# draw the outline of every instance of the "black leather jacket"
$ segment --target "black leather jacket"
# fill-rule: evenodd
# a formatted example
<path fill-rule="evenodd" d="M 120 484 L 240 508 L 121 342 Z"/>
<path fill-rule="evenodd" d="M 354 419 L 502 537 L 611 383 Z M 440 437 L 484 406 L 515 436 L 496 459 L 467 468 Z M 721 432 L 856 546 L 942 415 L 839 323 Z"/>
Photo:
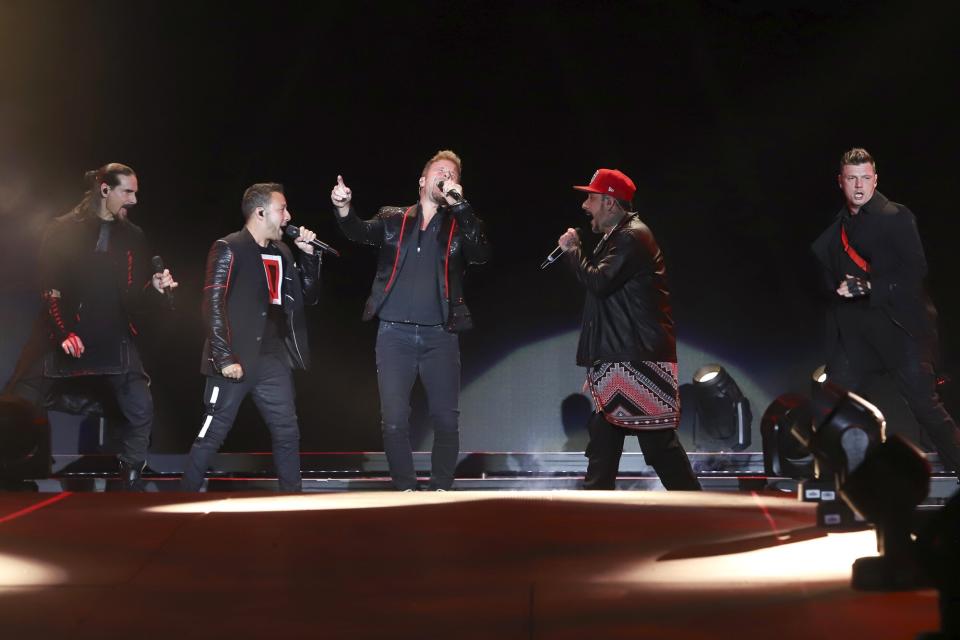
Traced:
<path fill-rule="evenodd" d="M 584 256 L 579 248 L 566 252 L 566 260 L 586 289 L 586 298 L 577 356 L 577 365 L 588 366 L 603 362 L 649 361 L 676 362 L 676 349 L 669 294 L 663 257 L 650 229 L 633 214 L 626 217 L 595 249 L 593 256 Z"/>
<path fill-rule="evenodd" d="M 208 255 L 202 309 L 206 326 L 207 338 L 204 345 L 201 372 L 205 375 L 219 375 L 222 368 L 240 362 L 246 375 L 253 369 L 258 359 L 270 302 L 265 271 L 259 247 L 251 234 L 245 228 L 213 243 Z M 283 242 L 272 243 L 281 254 L 283 261 L 283 307 L 287 320 L 287 330 L 284 339 L 290 367 L 306 370 L 311 364 L 303 306 L 317 303 L 320 266 L 320 254 L 299 253 L 299 263 L 295 262 L 291 251 Z"/>
<path fill-rule="evenodd" d="M 484 264 L 490 259 L 490 248 L 483 230 L 483 223 L 474 213 L 468 202 L 463 201 L 450 207 L 441 206 L 436 214 L 442 216 L 438 238 L 446 247 L 438 253 L 438 259 L 443 260 L 439 273 L 438 284 L 446 330 L 455 333 L 472 328 L 472 319 L 464 300 L 463 281 L 466 264 Z M 351 205 L 348 216 L 342 217 L 335 211 L 336 219 L 347 238 L 353 241 L 379 247 L 378 268 L 362 316 L 362 320 L 369 320 L 376 316 L 387 297 L 396 275 L 403 266 L 410 245 L 407 241 L 415 228 L 419 204 L 409 207 L 383 207 L 371 220 L 360 220 Z"/>

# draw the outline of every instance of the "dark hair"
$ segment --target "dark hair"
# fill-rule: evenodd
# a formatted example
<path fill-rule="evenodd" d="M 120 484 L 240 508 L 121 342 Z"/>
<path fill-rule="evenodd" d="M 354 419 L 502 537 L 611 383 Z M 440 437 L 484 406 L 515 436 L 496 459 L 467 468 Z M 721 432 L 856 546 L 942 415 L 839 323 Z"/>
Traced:
<path fill-rule="evenodd" d="M 112 188 L 120 184 L 120 176 L 136 176 L 135 171 L 127 165 L 120 163 L 108 163 L 98 168 L 85 172 L 84 178 L 87 188 L 81 200 L 71 212 L 82 218 L 96 217 L 99 211 L 100 195 L 100 185 L 105 183 Z"/>
<path fill-rule="evenodd" d="M 275 192 L 284 193 L 284 187 L 281 183 L 269 182 L 267 183 L 257 183 L 252 185 L 245 190 L 241 203 L 241 209 L 243 214 L 244 220 L 248 220 L 253 213 L 258 208 L 265 208 L 269 205 L 271 198 L 271 194 Z"/>
<path fill-rule="evenodd" d="M 873 166 L 874 171 L 876 171 L 876 164 L 874 159 L 868 151 L 862 148 L 852 148 L 843 154 L 841 158 L 840 167 L 842 172 L 843 166 L 850 165 L 857 165 L 869 163 Z"/>
<path fill-rule="evenodd" d="M 633 210 L 633 204 L 631 200 L 626 200 L 615 198 L 611 196 L 604 194 L 600 194 L 605 198 L 609 198 L 615 201 L 620 207 L 624 212 L 631 213 Z"/>

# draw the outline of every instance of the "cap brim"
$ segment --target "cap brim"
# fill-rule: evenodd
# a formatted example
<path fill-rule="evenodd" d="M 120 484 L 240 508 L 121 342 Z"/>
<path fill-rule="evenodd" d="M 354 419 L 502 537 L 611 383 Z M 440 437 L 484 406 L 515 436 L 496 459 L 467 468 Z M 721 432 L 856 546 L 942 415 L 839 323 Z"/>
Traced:
<path fill-rule="evenodd" d="M 575 190 L 593 193 L 604 193 L 599 190 L 588 185 L 585 186 L 573 186 L 574 191 Z"/>

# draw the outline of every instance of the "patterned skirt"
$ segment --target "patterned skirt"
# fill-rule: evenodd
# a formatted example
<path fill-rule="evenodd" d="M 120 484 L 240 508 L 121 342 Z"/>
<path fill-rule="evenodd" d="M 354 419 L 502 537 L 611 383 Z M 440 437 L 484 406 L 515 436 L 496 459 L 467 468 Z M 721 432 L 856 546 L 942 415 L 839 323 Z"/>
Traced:
<path fill-rule="evenodd" d="M 679 424 L 679 384 L 677 363 L 671 362 L 637 361 L 626 362 L 601 363 L 588 369 L 587 383 L 598 411 L 602 411 L 606 419 L 613 424 L 630 429 L 654 429 L 677 428 Z"/>

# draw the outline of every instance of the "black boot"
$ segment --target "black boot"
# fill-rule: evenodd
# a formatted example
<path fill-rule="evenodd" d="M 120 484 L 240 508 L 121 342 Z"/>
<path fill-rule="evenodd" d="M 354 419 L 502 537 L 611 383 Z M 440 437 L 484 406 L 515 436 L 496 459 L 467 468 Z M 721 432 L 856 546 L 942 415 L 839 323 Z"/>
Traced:
<path fill-rule="evenodd" d="M 140 475 L 147 464 L 144 462 L 132 464 L 121 460 L 120 465 L 119 473 L 122 489 L 123 491 L 144 492 L 146 488 Z"/>

